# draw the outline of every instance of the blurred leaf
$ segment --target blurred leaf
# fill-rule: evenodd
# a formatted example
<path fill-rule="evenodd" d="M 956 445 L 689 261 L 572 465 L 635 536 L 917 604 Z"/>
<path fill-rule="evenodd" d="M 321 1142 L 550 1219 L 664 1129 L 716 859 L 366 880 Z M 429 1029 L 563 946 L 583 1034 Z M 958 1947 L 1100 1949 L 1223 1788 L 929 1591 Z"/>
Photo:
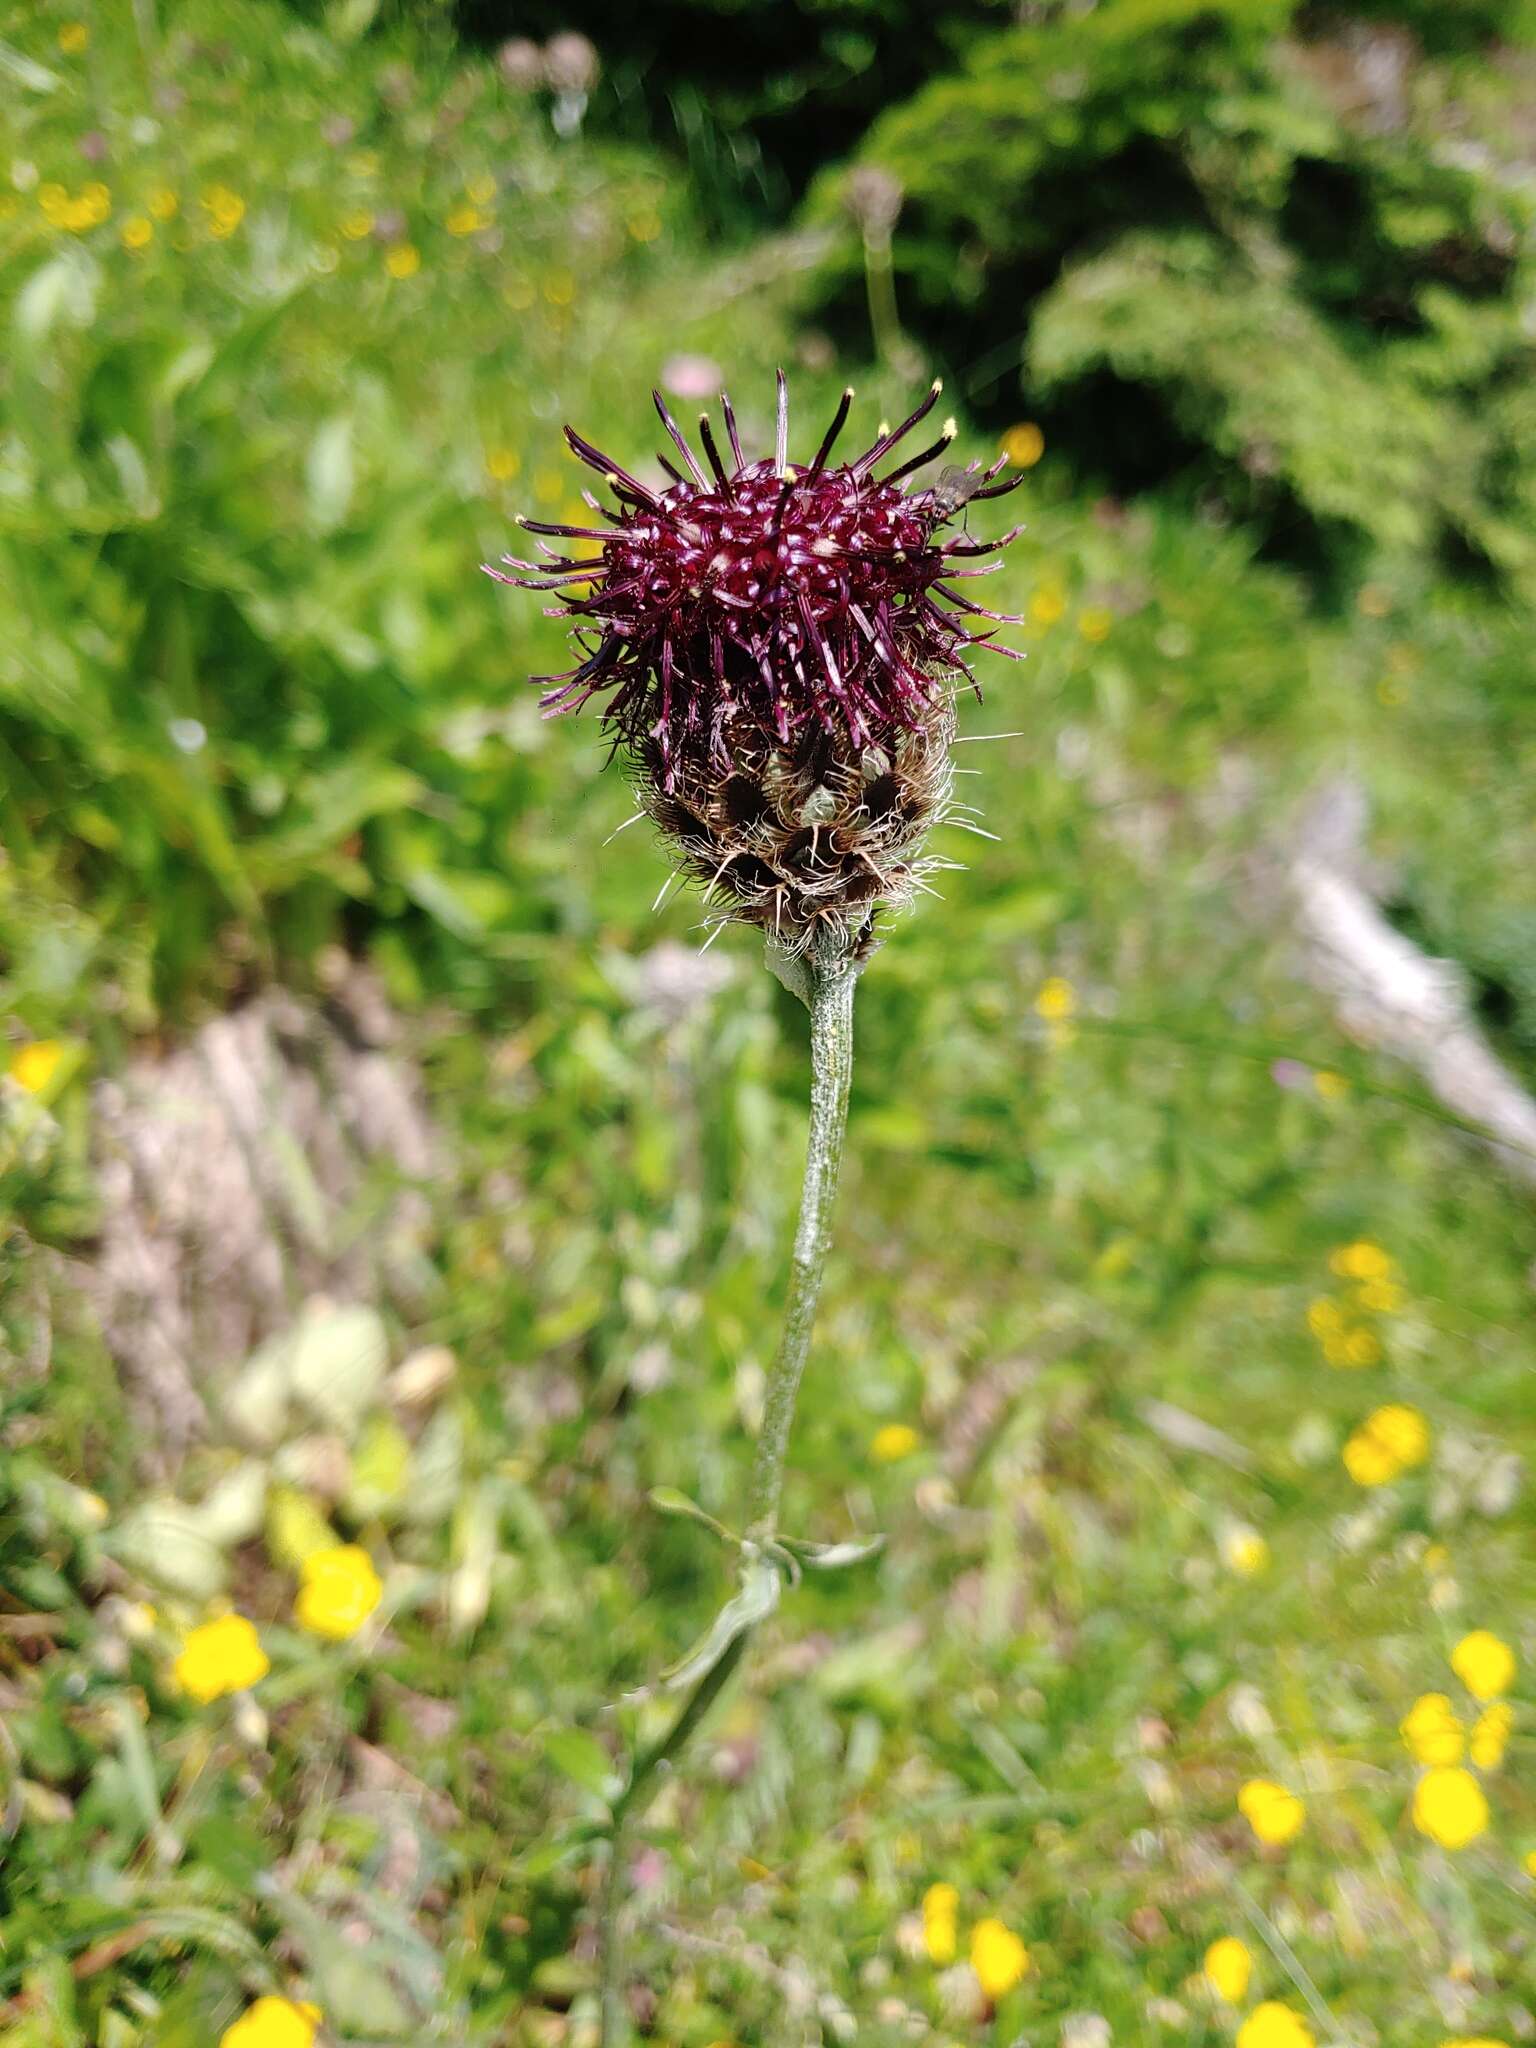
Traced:
<path fill-rule="evenodd" d="M 622 1788 L 623 1781 L 604 1747 L 586 1730 L 572 1727 L 553 1731 L 544 1737 L 544 1753 L 554 1765 L 577 1784 L 607 1804 L 611 1804 Z"/>
<path fill-rule="evenodd" d="M 318 533 L 329 533 L 341 524 L 349 510 L 355 486 L 354 421 L 350 415 L 337 415 L 322 425 L 313 438 L 306 461 L 305 476 L 310 522 Z"/>

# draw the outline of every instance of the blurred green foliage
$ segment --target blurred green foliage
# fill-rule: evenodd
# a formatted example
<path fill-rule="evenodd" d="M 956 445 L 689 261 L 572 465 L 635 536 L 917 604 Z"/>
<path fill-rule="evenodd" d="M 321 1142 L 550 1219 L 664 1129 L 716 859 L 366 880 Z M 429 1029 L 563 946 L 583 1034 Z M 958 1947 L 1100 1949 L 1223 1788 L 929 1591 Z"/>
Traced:
<path fill-rule="evenodd" d="M 1065 9 L 976 45 L 962 67 L 880 118 L 856 159 L 892 174 L 906 195 L 893 254 L 900 311 L 910 330 L 952 367 L 968 402 L 1003 420 L 1023 401 L 1085 482 L 1120 491 L 1170 487 L 1251 523 L 1271 557 L 1298 565 L 1335 598 L 1376 551 L 1530 592 L 1532 483 L 1529 200 L 1519 136 L 1524 70 L 1512 62 L 1502 80 L 1475 56 L 1476 22 L 1443 61 L 1314 15 L 1292 32 L 1293 6 L 1187 0 L 1105 0 L 1090 10 Z M 846 323 L 862 292 L 860 236 L 849 224 L 817 286 L 825 309 Z M 811 202 L 813 219 L 845 220 L 848 171 L 826 171 Z M 1458 146 L 1469 66 L 1484 90 L 1477 147 Z"/>

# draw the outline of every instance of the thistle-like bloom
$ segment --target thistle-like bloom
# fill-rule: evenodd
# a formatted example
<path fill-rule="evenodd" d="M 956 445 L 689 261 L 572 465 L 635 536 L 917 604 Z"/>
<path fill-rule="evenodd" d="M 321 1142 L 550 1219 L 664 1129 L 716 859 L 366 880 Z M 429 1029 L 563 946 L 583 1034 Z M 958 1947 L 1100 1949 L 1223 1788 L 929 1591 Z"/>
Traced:
<path fill-rule="evenodd" d="M 904 900 L 922 881 L 921 841 L 938 817 L 953 814 L 949 758 L 955 685 L 976 682 L 967 661 L 1008 619 L 952 587 L 1000 565 L 974 565 L 1015 536 L 985 543 L 938 533 L 970 503 L 1008 491 L 993 468 L 945 468 L 935 484 L 909 489 L 907 479 L 947 450 L 956 426 L 879 477 L 876 469 L 937 404 L 938 382 L 911 416 L 846 465 L 828 462 L 852 403 L 847 391 L 810 464 L 789 461 L 787 386 L 780 372 L 774 457 L 747 461 L 728 397 L 720 400 L 731 463 L 727 466 L 705 413 L 699 420 L 702 463 L 657 393 L 652 398 L 681 463 L 659 458 L 671 483 L 653 490 L 567 427 L 571 450 L 604 478 L 615 506 L 584 495 L 604 527 L 520 521 L 533 534 L 597 545 L 588 559 L 559 554 L 541 539 L 538 563 L 507 556 L 508 582 L 561 594 L 582 659 L 565 674 L 541 678 L 549 716 L 601 697 L 605 727 L 630 758 L 642 806 L 677 846 L 681 866 L 724 898 L 723 916 L 761 924 L 794 950 L 830 924 L 851 944 L 865 935 L 876 903 Z"/>

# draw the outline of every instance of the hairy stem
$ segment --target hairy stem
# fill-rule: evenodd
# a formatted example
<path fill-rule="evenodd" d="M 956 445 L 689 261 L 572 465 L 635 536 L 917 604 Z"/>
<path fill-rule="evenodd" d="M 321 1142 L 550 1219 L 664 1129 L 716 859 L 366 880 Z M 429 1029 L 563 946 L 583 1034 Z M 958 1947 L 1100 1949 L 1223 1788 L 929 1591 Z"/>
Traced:
<path fill-rule="evenodd" d="M 792 985 L 809 1006 L 812 1078 L 807 1154 L 783 1332 L 770 1376 L 752 1473 L 747 1538 L 759 1546 L 774 1537 L 798 1389 L 807 1360 L 829 1242 L 845 1132 L 853 1048 L 853 1000 L 859 969 L 841 948 L 798 961 Z M 662 1739 L 636 1758 L 628 1784 L 613 1806 L 609 1861 L 599 1910 L 601 2006 L 600 2048 L 625 2048 L 631 2037 L 623 1989 L 622 1913 L 626 1831 L 651 1803 L 663 1778 L 737 1670 L 752 1632 L 745 1628 L 700 1677 Z"/>

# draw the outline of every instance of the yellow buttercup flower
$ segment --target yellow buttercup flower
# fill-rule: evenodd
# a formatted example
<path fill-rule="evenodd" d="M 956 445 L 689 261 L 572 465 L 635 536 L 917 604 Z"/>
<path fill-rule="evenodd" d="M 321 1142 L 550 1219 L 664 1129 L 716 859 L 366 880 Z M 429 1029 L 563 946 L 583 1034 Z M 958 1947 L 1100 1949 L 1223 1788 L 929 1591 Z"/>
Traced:
<path fill-rule="evenodd" d="M 1248 1528 L 1230 1530 L 1221 1542 L 1222 1556 L 1229 1569 L 1239 1576 L 1252 1577 L 1260 1575 L 1267 1570 L 1270 1562 L 1270 1548 L 1265 1538 L 1256 1531 Z"/>
<path fill-rule="evenodd" d="M 32 1041 L 19 1048 L 9 1062 L 9 1076 L 28 1093 L 39 1094 L 46 1090 L 56 1075 L 62 1062 L 64 1049 L 60 1042 L 52 1040 Z"/>
<path fill-rule="evenodd" d="M 240 195 L 221 183 L 208 188 L 201 196 L 201 203 L 208 218 L 209 233 L 216 239 L 228 238 L 238 228 L 246 213 L 246 202 Z"/>
<path fill-rule="evenodd" d="M 1463 1767 L 1429 1769 L 1417 1783 L 1412 1806 L 1412 1820 L 1418 1830 L 1443 1847 L 1454 1850 L 1462 1848 L 1482 1834 L 1490 1822 L 1488 1802 L 1476 1778 Z"/>
<path fill-rule="evenodd" d="M 1244 2022 L 1237 2034 L 1237 2048 L 1314 2048 L 1314 2037 L 1306 2022 L 1288 2007 L 1275 2001 L 1267 2001 L 1257 2006 Z"/>
<path fill-rule="evenodd" d="M 626 223 L 626 229 L 631 238 L 642 243 L 648 243 L 660 237 L 663 225 L 660 215 L 651 209 L 631 214 Z"/>
<path fill-rule="evenodd" d="M 1358 1329 L 1351 1332 L 1344 1338 L 1342 1346 L 1344 1362 L 1351 1367 L 1364 1368 L 1379 1363 L 1382 1357 L 1382 1345 L 1373 1332 L 1363 1329 Z"/>
<path fill-rule="evenodd" d="M 413 244 L 403 243 L 389 248 L 385 260 L 385 268 L 390 277 L 401 280 L 414 276 L 421 268 L 421 257 L 418 249 Z"/>
<path fill-rule="evenodd" d="M 918 1430 L 907 1424 L 893 1423 L 884 1426 L 877 1431 L 870 1442 L 869 1454 L 877 1463 L 893 1463 L 907 1458 L 919 1448 L 921 1440 Z"/>
<path fill-rule="evenodd" d="M 1428 1458 L 1431 1440 L 1428 1424 L 1416 1408 L 1391 1403 L 1375 1410 L 1346 1442 L 1342 1456 L 1350 1476 L 1363 1487 L 1386 1484 Z"/>
<path fill-rule="evenodd" d="M 338 224 L 341 233 L 344 239 L 353 241 L 362 240 L 372 233 L 375 223 L 374 215 L 366 209 L 357 209 L 342 216 Z"/>
<path fill-rule="evenodd" d="M 1044 983 L 1035 1000 L 1034 1008 L 1038 1016 L 1050 1022 L 1065 1021 L 1074 1015 L 1077 1005 L 1076 993 L 1070 981 L 1060 977 L 1052 977 Z"/>
<path fill-rule="evenodd" d="M 957 1947 L 957 1919 L 959 1896 L 953 1884 L 940 1882 L 928 1887 L 922 1901 L 922 1915 L 924 1944 L 929 1960 L 941 1967 L 954 1961 Z"/>
<path fill-rule="evenodd" d="M 1319 1069 L 1313 1074 L 1313 1084 L 1316 1092 L 1324 1101 L 1338 1101 L 1348 1094 L 1350 1085 L 1347 1078 L 1331 1070 Z"/>
<path fill-rule="evenodd" d="M 1040 626 L 1048 626 L 1058 622 L 1066 612 L 1066 598 L 1059 588 L 1048 586 L 1036 592 L 1028 602 L 1027 615 L 1030 622 Z"/>
<path fill-rule="evenodd" d="M 1470 2037 L 1444 2041 L 1440 2044 L 1440 2048 L 1508 2048 L 1508 2044 L 1488 2037 Z"/>
<path fill-rule="evenodd" d="M 1232 2005 L 1240 2004 L 1246 1996 L 1252 1972 L 1252 1958 L 1245 1944 L 1238 1937 L 1226 1936 L 1212 1943 L 1206 1950 L 1203 1962 L 1203 1973 L 1218 1997 Z"/>
<path fill-rule="evenodd" d="M 226 1694 L 247 1690 L 265 1676 L 271 1667 L 253 1624 L 241 1615 L 230 1613 L 198 1626 L 189 1632 L 173 1664 L 174 1676 L 183 1689 L 204 1705 Z"/>
<path fill-rule="evenodd" d="M 147 215 L 136 214 L 129 217 L 122 226 L 120 234 L 123 245 L 131 251 L 138 251 L 148 246 L 154 236 L 154 225 Z"/>
<path fill-rule="evenodd" d="M 1045 440 L 1041 428 L 1035 422 L 1021 422 L 1007 429 L 1001 439 L 1001 449 L 1010 465 L 1022 469 L 1034 466 L 1042 458 L 1045 448 Z"/>
<path fill-rule="evenodd" d="M 342 1544 L 315 1550 L 303 1561 L 301 1586 L 295 1602 L 295 1618 L 305 1629 L 333 1640 L 344 1640 L 355 1634 L 379 1604 L 383 1588 L 368 1553 L 358 1545 Z"/>
<path fill-rule="evenodd" d="M 158 221 L 165 222 L 175 217 L 179 209 L 179 201 L 175 192 L 169 187 L 161 186 L 152 191 L 147 201 L 147 210 Z"/>
<path fill-rule="evenodd" d="M 495 198 L 497 191 L 496 179 L 488 175 L 479 175 L 466 182 L 465 189 L 467 198 L 475 205 L 481 207 L 489 205 Z"/>
<path fill-rule="evenodd" d="M 85 51 L 89 44 L 90 34 L 88 26 L 82 21 L 71 21 L 60 26 L 57 38 L 59 50 L 66 55 L 76 55 Z"/>
<path fill-rule="evenodd" d="M 1339 1276 L 1365 1282 L 1383 1281 L 1394 1272 L 1394 1262 L 1381 1247 L 1368 1240 L 1360 1240 L 1338 1248 L 1330 1255 L 1329 1266 Z"/>
<path fill-rule="evenodd" d="M 1443 1694 L 1434 1693 L 1421 1696 L 1400 1723 L 1400 1732 L 1407 1748 L 1420 1763 L 1432 1766 L 1446 1766 L 1460 1763 L 1464 1749 L 1464 1730 L 1448 1697 Z"/>
<path fill-rule="evenodd" d="M 1495 1699 L 1510 1689 L 1516 1673 L 1516 1660 L 1509 1646 L 1488 1630 L 1476 1630 L 1463 1637 L 1453 1649 L 1450 1659 L 1452 1668 L 1471 1694 L 1479 1700 Z"/>
<path fill-rule="evenodd" d="M 1328 1297 L 1318 1297 L 1310 1303 L 1307 1312 L 1308 1324 L 1314 1335 L 1320 1339 L 1341 1334 L 1344 1328 L 1343 1314 L 1337 1302 Z"/>
<path fill-rule="evenodd" d="M 1356 1298 L 1361 1307 L 1382 1314 L 1396 1314 L 1404 1307 L 1406 1297 L 1404 1289 L 1393 1280 L 1380 1280 L 1364 1283 L 1356 1290 Z"/>
<path fill-rule="evenodd" d="M 1471 1761 L 1481 1770 L 1495 1770 L 1501 1765 L 1514 1722 L 1514 1710 L 1507 1702 L 1497 1701 L 1485 1708 L 1473 1726 L 1470 1745 Z"/>
<path fill-rule="evenodd" d="M 522 466 L 520 456 L 516 450 L 505 446 L 496 446 L 487 451 L 485 459 L 486 472 L 491 479 L 498 482 L 506 482 L 515 478 L 520 472 Z"/>
<path fill-rule="evenodd" d="M 264 1996 L 255 2001 L 240 2018 L 221 2034 L 219 2048 L 312 2048 L 321 2017 L 320 2007 L 308 2002 L 294 2002 L 282 1997 Z"/>
<path fill-rule="evenodd" d="M 983 1991 L 989 1999 L 995 2000 L 1003 1996 L 1023 1979 L 1030 1967 L 1029 1954 L 1025 1943 L 999 1919 L 987 1918 L 978 1923 L 971 1935 L 970 1962 Z"/>
<path fill-rule="evenodd" d="M 1304 1825 L 1305 1809 L 1303 1801 L 1288 1789 L 1271 1781 L 1256 1779 L 1246 1782 L 1240 1789 L 1237 1801 L 1238 1807 L 1261 1842 L 1272 1845 L 1284 1844 L 1296 1836 Z"/>
<path fill-rule="evenodd" d="M 476 206 L 467 204 L 456 207 L 447 215 L 444 223 L 448 232 L 456 237 L 466 237 L 482 230 L 490 225 L 490 218 Z"/>
<path fill-rule="evenodd" d="M 1105 607 L 1087 607 L 1080 613 L 1078 623 L 1079 631 L 1083 638 L 1093 644 L 1099 644 L 1107 638 L 1114 625 L 1114 614 Z"/>

